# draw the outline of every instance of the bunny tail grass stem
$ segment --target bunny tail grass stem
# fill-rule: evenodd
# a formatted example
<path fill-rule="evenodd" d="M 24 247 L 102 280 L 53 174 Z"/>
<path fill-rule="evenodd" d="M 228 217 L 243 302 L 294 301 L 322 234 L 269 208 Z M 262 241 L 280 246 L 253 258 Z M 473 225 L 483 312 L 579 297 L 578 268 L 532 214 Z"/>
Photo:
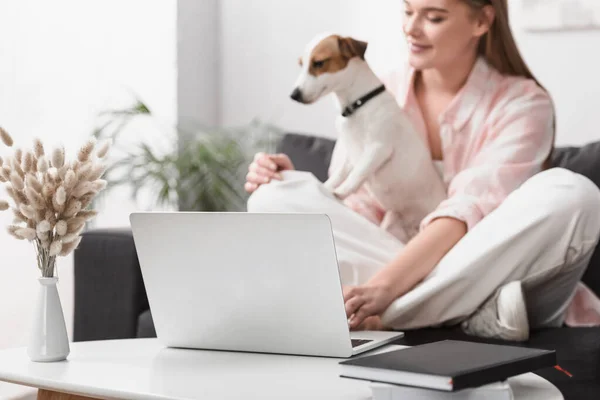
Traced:
<path fill-rule="evenodd" d="M 39 239 L 37 239 L 33 241 L 33 242 L 36 249 L 35 254 L 36 252 L 38 268 L 41 270 L 43 270 L 42 250 L 41 245 L 40 247 Z"/>
<path fill-rule="evenodd" d="M 41 271 L 43 277 L 54 277 L 54 273 L 56 258 L 56 256 L 49 256 L 49 250 L 44 249 L 39 238 L 34 241 L 36 249 L 38 267 Z"/>

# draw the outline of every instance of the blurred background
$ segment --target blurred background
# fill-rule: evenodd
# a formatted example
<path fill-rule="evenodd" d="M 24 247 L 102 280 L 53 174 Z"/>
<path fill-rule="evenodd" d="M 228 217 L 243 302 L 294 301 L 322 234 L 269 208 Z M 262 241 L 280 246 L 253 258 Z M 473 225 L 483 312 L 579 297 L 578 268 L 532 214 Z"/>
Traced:
<path fill-rule="evenodd" d="M 18 146 L 29 147 L 34 136 L 40 137 L 48 147 L 64 144 L 70 157 L 92 135 L 120 134 L 115 156 L 133 149 L 151 149 L 154 158 L 173 153 L 181 137 L 201 126 L 208 132 L 217 135 L 237 128 L 237 134 L 295 132 L 335 137 L 333 100 L 328 98 L 308 108 L 288 99 L 298 71 L 297 60 L 309 40 L 318 32 L 328 31 L 352 36 L 370 42 L 367 59 L 378 74 L 401 66 L 406 50 L 401 29 L 402 5 L 401 0 L 178 0 L 118 0 L 84 1 L 1 0 L 0 5 L 0 125 L 12 134 Z M 509 0 L 511 24 L 526 62 L 555 99 L 558 116 L 557 145 L 581 145 L 600 137 L 596 116 L 600 101 L 599 54 L 600 32 L 586 16 L 584 27 L 573 23 L 572 14 L 563 27 L 559 17 L 545 9 L 538 14 L 551 22 L 538 21 L 533 0 Z M 0 248 L 3 254 L 0 265 L 0 348 L 25 346 L 38 273 L 31 244 L 14 240 L 3 229 L 12 221 L 9 213 L 1 213 Z M 127 227 L 129 213 L 135 210 L 177 209 L 179 189 L 164 189 L 169 177 L 158 177 L 154 183 L 167 192 L 159 204 L 156 190 L 145 190 L 150 180 L 138 179 L 138 199 L 132 199 L 129 185 L 116 186 L 100 199 L 94 227 Z M 72 331 L 73 287 L 73 264 L 71 258 L 58 261 L 59 289 L 70 335 Z M 135 159 L 151 165 L 159 170 L 174 160 L 167 159 L 154 160 L 150 157 Z M 565 2 L 552 1 L 559 15 Z M 245 158 L 230 156 L 244 166 Z M 586 1 L 578 0 L 578 7 L 585 7 Z M 123 123 L 123 115 L 131 117 Z"/>

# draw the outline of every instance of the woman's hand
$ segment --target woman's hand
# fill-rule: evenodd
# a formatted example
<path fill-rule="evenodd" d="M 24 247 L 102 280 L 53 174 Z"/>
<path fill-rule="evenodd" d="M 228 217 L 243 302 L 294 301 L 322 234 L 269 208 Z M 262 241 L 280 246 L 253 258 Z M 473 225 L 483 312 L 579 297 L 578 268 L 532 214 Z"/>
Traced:
<path fill-rule="evenodd" d="M 377 317 L 384 312 L 387 308 L 395 299 L 394 293 L 389 286 L 381 284 L 372 283 L 368 283 L 364 285 L 344 288 L 344 299 L 346 311 L 350 328 L 355 329 L 359 328 L 365 321 L 371 317 Z"/>
<path fill-rule="evenodd" d="M 411 240 L 390 263 L 379 271 L 368 281 L 358 287 L 344 287 L 344 300 L 351 330 L 359 325 L 368 317 L 381 315 L 394 300 L 402 296 L 411 290 L 429 274 L 439 262 L 467 232 L 467 227 L 464 222 L 450 217 L 441 217 L 434 220 Z"/>
<path fill-rule="evenodd" d="M 255 155 L 254 160 L 249 166 L 244 187 L 247 192 L 252 193 L 262 184 L 268 183 L 273 179 L 281 180 L 281 176 L 278 171 L 289 170 L 294 170 L 294 166 L 288 156 L 284 154 L 267 154 L 260 152 Z"/>
<path fill-rule="evenodd" d="M 367 318 L 358 326 L 351 330 L 358 331 L 379 331 L 390 330 L 384 326 L 381 320 L 380 316 L 372 316 Z"/>

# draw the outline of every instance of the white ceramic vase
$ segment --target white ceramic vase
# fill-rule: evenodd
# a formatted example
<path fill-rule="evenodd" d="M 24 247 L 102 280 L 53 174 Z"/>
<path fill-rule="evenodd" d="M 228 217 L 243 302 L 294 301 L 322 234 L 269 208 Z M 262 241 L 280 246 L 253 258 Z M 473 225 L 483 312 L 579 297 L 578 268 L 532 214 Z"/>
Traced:
<path fill-rule="evenodd" d="M 58 277 L 50 277 L 48 278 L 38 278 L 40 285 L 38 292 L 37 301 L 34 307 L 33 318 L 27 351 L 28 355 L 32 361 L 39 362 L 49 362 L 65 360 L 70 352 L 69 342 L 62 308 L 57 287 Z"/>

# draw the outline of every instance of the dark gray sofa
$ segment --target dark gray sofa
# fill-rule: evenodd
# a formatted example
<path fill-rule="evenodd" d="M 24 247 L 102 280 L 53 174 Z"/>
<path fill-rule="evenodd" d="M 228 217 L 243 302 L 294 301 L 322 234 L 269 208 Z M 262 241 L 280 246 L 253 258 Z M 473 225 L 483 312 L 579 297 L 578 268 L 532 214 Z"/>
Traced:
<path fill-rule="evenodd" d="M 75 252 L 75 298 L 74 341 L 145 337 L 154 337 L 155 333 L 133 240 L 130 229 L 96 229 L 84 233 L 82 242 Z M 600 328 L 573 328 L 563 327 L 533 332 L 530 340 L 522 345 L 557 350 L 560 365 L 574 376 L 570 378 L 554 369 L 542 370 L 537 373 L 554 383 L 563 393 L 566 399 L 600 399 Z M 279 151 L 287 153 L 298 169 L 312 171 L 321 181 L 325 180 L 334 142 L 330 140 L 307 135 L 287 134 L 279 144 Z M 557 149 L 552 160 L 553 166 L 563 167 L 588 176 L 600 187 L 600 141 L 580 147 L 565 147 Z M 462 333 L 459 328 L 410 330 L 399 343 L 413 345 L 447 338 L 488 342 L 498 342 L 470 337 Z M 600 250 L 597 249 L 582 280 L 592 289 L 600 295 Z"/>

